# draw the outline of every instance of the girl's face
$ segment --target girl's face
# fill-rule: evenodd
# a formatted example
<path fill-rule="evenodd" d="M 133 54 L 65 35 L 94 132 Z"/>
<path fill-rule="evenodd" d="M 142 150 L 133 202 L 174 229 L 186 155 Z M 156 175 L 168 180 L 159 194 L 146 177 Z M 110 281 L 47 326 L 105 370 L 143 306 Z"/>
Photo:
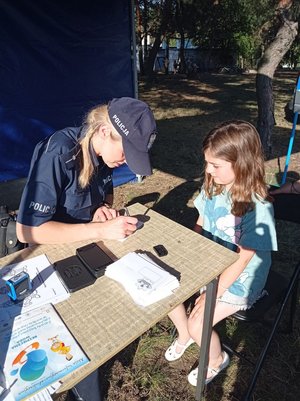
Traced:
<path fill-rule="evenodd" d="M 228 191 L 231 187 L 234 182 L 235 178 L 234 169 L 233 171 L 232 163 L 220 158 L 216 158 L 208 148 L 204 153 L 206 164 L 206 173 L 210 174 L 213 178 L 214 182 L 217 184 L 224 185 Z"/>
<path fill-rule="evenodd" d="M 101 156 L 105 164 L 112 168 L 118 167 L 126 162 L 122 142 L 122 138 L 117 134 L 119 137 L 118 139 L 113 138 L 110 131 L 108 134 L 103 134 L 98 133 L 94 135 L 93 140 L 93 146 L 95 151 L 97 155 Z"/>

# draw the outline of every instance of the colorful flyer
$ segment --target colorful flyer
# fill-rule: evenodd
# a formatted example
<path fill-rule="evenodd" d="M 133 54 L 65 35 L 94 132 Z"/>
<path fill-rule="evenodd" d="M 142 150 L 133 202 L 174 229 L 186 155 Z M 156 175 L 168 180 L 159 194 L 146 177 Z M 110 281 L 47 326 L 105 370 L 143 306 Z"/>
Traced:
<path fill-rule="evenodd" d="M 53 306 L 49 304 L 33 310 L 24 313 L 13 320 L 5 323 L 1 323 L 0 332 L 0 340 L 1 344 L 0 355 L 0 368 L 2 365 L 6 383 L 7 391 L 10 391 L 16 401 L 22 400 L 55 382 L 81 366 L 89 362 L 89 360 L 67 328 L 55 310 Z"/>

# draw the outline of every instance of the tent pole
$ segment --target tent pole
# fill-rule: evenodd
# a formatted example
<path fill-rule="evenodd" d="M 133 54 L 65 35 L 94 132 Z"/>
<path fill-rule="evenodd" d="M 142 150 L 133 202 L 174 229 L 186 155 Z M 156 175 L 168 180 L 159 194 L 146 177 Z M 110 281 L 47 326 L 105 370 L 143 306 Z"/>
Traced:
<path fill-rule="evenodd" d="M 296 128 L 298 117 L 298 112 L 295 112 L 294 115 L 293 123 L 293 127 L 291 132 L 289 144 L 287 153 L 286 158 L 285 167 L 281 183 L 282 186 L 286 181 L 287 174 L 292 150 L 294 141 Z"/>

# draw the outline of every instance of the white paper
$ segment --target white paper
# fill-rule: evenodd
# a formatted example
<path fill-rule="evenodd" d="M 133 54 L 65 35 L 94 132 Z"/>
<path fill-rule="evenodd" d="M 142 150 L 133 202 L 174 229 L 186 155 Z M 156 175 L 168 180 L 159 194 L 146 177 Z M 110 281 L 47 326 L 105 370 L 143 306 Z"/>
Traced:
<path fill-rule="evenodd" d="M 175 276 L 163 269 L 145 254 L 132 252 L 126 255 L 106 268 L 105 275 L 119 282 L 131 296 L 136 304 L 143 306 L 147 306 L 164 298 L 172 294 L 175 289 L 179 287 L 179 282 Z"/>

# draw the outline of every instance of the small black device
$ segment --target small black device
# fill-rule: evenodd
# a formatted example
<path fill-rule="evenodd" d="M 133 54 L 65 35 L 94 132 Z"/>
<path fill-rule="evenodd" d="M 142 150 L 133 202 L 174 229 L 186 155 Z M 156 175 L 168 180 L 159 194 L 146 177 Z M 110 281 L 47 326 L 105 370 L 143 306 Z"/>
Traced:
<path fill-rule="evenodd" d="M 80 260 L 89 270 L 96 278 L 103 276 L 105 272 L 105 268 L 114 261 L 95 243 L 92 243 L 85 246 L 76 249 L 76 254 Z"/>
<path fill-rule="evenodd" d="M 29 295 L 32 289 L 32 285 L 30 277 L 28 273 L 24 271 L 23 271 L 12 277 L 6 281 L 6 285 L 8 290 L 8 296 L 15 302 L 23 300 L 25 297 Z"/>
<path fill-rule="evenodd" d="M 157 255 L 160 257 L 166 256 L 168 253 L 167 249 L 162 245 L 160 244 L 158 245 L 153 246 L 153 248 Z"/>
<path fill-rule="evenodd" d="M 94 283 L 96 279 L 86 267 L 79 259 L 76 255 L 60 260 L 54 263 L 54 266 L 56 270 L 60 275 L 65 284 L 71 293 L 81 289 L 86 287 Z"/>

